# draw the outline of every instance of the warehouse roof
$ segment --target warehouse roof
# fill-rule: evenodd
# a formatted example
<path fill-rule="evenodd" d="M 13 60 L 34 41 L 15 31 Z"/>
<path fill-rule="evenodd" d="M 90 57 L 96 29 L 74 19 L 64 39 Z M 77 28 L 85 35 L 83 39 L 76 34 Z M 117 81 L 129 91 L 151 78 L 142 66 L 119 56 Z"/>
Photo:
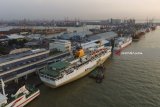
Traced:
<path fill-rule="evenodd" d="M 90 37 L 87 38 L 90 40 L 94 40 L 101 39 L 105 39 L 109 40 L 112 39 L 112 38 L 117 36 L 118 35 L 114 32 L 105 32 L 107 33 L 102 33 L 90 36 Z"/>
<path fill-rule="evenodd" d="M 21 39 L 25 38 L 25 36 L 14 34 L 6 36 L 10 39 Z"/>

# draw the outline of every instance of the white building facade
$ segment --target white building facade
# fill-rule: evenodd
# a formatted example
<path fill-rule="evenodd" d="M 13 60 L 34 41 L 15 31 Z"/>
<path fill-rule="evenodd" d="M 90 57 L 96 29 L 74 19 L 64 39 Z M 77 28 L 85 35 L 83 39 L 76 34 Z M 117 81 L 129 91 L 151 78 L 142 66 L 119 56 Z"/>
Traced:
<path fill-rule="evenodd" d="M 52 40 L 49 44 L 49 49 L 51 50 L 55 50 L 63 52 L 70 52 L 71 50 L 71 42 L 67 40 L 61 40 L 56 39 Z"/>

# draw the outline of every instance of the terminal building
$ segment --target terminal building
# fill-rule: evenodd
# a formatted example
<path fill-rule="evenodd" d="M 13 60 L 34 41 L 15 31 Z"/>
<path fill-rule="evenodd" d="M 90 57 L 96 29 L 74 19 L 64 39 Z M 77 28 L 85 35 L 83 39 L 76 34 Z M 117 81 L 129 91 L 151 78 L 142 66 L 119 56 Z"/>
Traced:
<path fill-rule="evenodd" d="M 51 51 L 44 49 L 38 49 L 34 50 L 28 50 L 17 53 L 14 52 L 14 53 L 8 55 L 2 56 L 0 58 L 0 78 L 2 78 L 4 82 L 8 82 L 24 76 L 31 73 L 35 72 L 37 67 L 42 65 L 44 62 L 43 60 L 47 58 L 49 56 L 49 52 Z"/>

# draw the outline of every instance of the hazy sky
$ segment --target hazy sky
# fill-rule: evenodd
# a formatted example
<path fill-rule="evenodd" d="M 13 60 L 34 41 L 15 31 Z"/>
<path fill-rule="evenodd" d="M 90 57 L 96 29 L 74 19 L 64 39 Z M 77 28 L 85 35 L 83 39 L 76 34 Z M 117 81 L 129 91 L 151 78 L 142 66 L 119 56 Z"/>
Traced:
<path fill-rule="evenodd" d="M 160 19 L 160 0 L 0 0 L 0 19 L 25 19 L 23 18 L 30 19 L 63 19 L 67 17 L 72 19 L 76 18 L 83 19 L 105 19 L 113 17 L 114 18 L 129 18 L 144 19 L 149 18 Z"/>

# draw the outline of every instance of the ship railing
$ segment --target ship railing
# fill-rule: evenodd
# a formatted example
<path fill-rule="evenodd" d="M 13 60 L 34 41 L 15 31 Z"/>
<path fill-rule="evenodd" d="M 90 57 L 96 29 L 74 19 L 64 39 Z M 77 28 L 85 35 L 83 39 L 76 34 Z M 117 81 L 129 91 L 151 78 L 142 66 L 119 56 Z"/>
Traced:
<path fill-rule="evenodd" d="M 57 80 L 61 80 L 59 79 L 63 78 L 64 75 L 61 75 L 59 76 L 53 79 Z"/>
<path fill-rule="evenodd" d="M 89 63 L 90 60 L 85 61 L 87 62 L 82 63 L 74 68 L 78 70 L 79 68 L 80 67 L 86 65 L 88 63 Z"/>
<path fill-rule="evenodd" d="M 54 80 L 54 78 L 46 74 L 40 73 L 39 73 L 41 77 L 52 80 Z"/>
<path fill-rule="evenodd" d="M 71 68 L 65 71 L 66 75 L 68 75 L 74 72 L 74 68 Z"/>
<path fill-rule="evenodd" d="M 57 77 L 54 78 L 53 76 L 46 74 L 45 74 L 41 72 L 42 73 L 39 73 L 41 77 L 42 77 L 55 81 L 55 80 L 59 80 L 59 79 L 63 78 L 63 76 L 65 75 L 61 74 Z"/>

